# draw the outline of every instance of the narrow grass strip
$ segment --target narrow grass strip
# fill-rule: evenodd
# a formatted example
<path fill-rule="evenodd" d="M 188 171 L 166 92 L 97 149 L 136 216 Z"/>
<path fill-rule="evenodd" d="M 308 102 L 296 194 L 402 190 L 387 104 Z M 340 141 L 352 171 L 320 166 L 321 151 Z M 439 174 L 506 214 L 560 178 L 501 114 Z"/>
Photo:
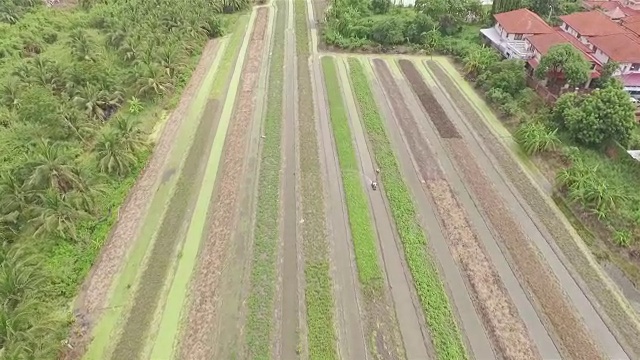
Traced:
<path fill-rule="evenodd" d="M 266 112 L 263 128 L 264 139 L 262 145 L 258 183 L 260 191 L 258 195 L 252 259 L 250 295 L 248 301 L 248 314 L 246 339 L 248 358 L 255 359 L 270 359 L 272 352 L 271 348 L 274 324 L 275 291 L 277 270 L 276 266 L 279 238 L 280 180 L 280 172 L 282 160 L 281 149 L 281 133 L 283 117 L 283 80 L 285 29 L 286 12 L 284 8 L 277 8 L 268 78 L 268 88 Z M 285 5 L 280 0 L 278 6 Z"/>
<path fill-rule="evenodd" d="M 343 101 L 335 64 L 333 57 L 323 57 L 322 63 L 329 108 L 330 119 L 338 156 L 345 195 L 351 233 L 358 271 L 359 279 L 366 295 L 372 296 L 382 289 L 383 281 L 382 273 L 379 265 L 376 244 L 376 240 L 367 198 L 363 188 L 362 181 L 347 115 L 347 111 Z"/>
<path fill-rule="evenodd" d="M 417 211 L 411 195 L 402 177 L 399 166 L 386 132 L 383 121 L 378 111 L 367 77 L 361 63 L 353 57 L 349 62 L 351 80 L 367 134 L 372 145 L 374 154 L 381 171 L 381 176 L 390 205 L 392 214 L 402 242 L 405 254 L 430 331 L 436 354 L 439 359 L 468 359 L 461 334 L 454 318 L 453 311 L 434 261 L 427 251 L 427 239 L 419 224 Z"/>
<path fill-rule="evenodd" d="M 334 326 L 334 305 L 332 283 L 330 275 L 329 249 L 327 233 L 324 194 L 318 146 L 318 142 L 309 64 L 309 37 L 306 0 L 294 0 L 297 61 L 298 91 L 298 140 L 301 145 L 299 151 L 300 183 L 302 206 L 302 214 L 304 221 L 301 225 L 304 259 L 306 320 L 308 329 L 308 348 L 310 360 L 331 360 L 338 359 L 336 330 Z"/>

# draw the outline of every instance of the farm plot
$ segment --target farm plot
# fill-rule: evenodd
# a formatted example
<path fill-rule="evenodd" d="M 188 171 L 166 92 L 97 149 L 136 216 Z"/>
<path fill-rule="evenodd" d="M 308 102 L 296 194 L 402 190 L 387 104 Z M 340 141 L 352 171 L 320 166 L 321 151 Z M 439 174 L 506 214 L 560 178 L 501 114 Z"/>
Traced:
<path fill-rule="evenodd" d="M 504 358 L 513 359 L 532 359 L 540 357 L 501 279 L 474 230 L 465 211 L 453 192 L 427 140 L 421 137 L 418 124 L 401 95 L 400 91 L 384 61 L 376 59 L 374 64 L 394 113 L 404 134 L 409 148 L 415 159 L 420 174 L 440 216 L 446 238 L 453 255 L 469 282 L 475 305 L 482 317 L 495 345 Z M 445 135 L 458 134 L 453 126 L 448 126 Z M 419 99 L 427 98 L 429 94 L 423 92 Z"/>
<path fill-rule="evenodd" d="M 498 234 L 499 238 L 509 252 L 521 278 L 536 299 L 559 340 L 560 350 L 564 355 L 573 358 L 601 358 L 602 355 L 569 300 L 565 298 L 558 281 L 546 263 L 539 255 L 501 200 L 499 196 L 486 179 L 484 173 L 473 160 L 475 156 L 467 148 L 464 140 L 443 137 L 446 148 L 453 155 L 454 161 L 462 171 L 463 177 L 470 186 L 474 195 L 479 201 L 482 209 Z M 432 91 L 426 84 L 412 63 L 407 60 L 400 60 L 400 67 L 423 104 L 422 105 L 437 128 L 456 129 L 448 114 L 436 99 Z"/>

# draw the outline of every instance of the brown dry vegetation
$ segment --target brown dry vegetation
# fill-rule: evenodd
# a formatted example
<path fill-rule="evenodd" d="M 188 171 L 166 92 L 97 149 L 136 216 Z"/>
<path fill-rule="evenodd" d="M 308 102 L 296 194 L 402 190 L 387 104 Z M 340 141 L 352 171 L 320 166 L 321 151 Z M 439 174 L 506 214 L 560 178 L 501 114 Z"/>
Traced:
<path fill-rule="evenodd" d="M 431 194 L 443 224 L 448 245 L 456 261 L 460 266 L 472 288 L 474 304 L 479 310 L 492 339 L 505 359 L 531 359 L 540 358 L 527 330 L 508 294 L 495 268 L 488 257 L 484 248 L 475 234 L 465 212 L 455 197 L 425 139 L 421 138 L 417 123 L 401 96 L 400 91 L 383 60 L 375 59 L 374 64 L 384 86 L 389 94 L 393 110 L 408 141 L 410 150 L 416 160 L 422 177 L 426 182 L 426 187 Z M 450 127 L 455 129 L 452 123 Z"/>
<path fill-rule="evenodd" d="M 447 140 L 447 145 L 463 175 L 466 182 L 471 188 L 475 196 L 512 258 L 519 271 L 516 272 L 536 299 L 560 343 L 559 349 L 564 357 L 576 359 L 605 359 L 596 345 L 573 307 L 567 299 L 556 277 L 551 272 L 547 264 L 540 256 L 511 214 L 509 210 L 504 204 L 500 196 L 475 161 L 472 153 L 467 147 L 463 140 Z"/>
<path fill-rule="evenodd" d="M 181 334 L 180 359 L 211 359 L 214 344 L 212 340 L 216 313 L 216 292 L 221 266 L 225 261 L 224 257 L 234 227 L 237 201 L 244 167 L 245 155 L 250 126 L 255 108 L 255 91 L 264 59 L 263 50 L 269 15 L 269 8 L 259 8 L 257 12 L 254 28 L 248 49 L 247 59 L 243 69 L 239 96 L 225 144 L 224 159 L 215 195 L 212 199 L 208 218 L 211 225 L 207 237 L 200 250 L 199 261 L 190 292 L 189 310 L 186 320 L 185 328 Z"/>
<path fill-rule="evenodd" d="M 433 198 L 442 221 L 453 257 L 461 267 L 472 289 L 475 306 L 479 308 L 482 317 L 491 337 L 504 359 L 541 359 L 526 328 L 508 294 L 496 270 L 477 237 L 473 232 L 467 216 L 455 197 L 448 183 L 443 180 L 427 182 L 427 186 Z"/>
<path fill-rule="evenodd" d="M 491 131 L 459 89 L 437 63 L 428 60 L 428 66 L 449 94 L 458 100 L 457 105 L 477 134 L 483 139 L 485 144 L 496 158 L 502 169 L 552 236 L 554 241 L 566 256 L 596 297 L 608 316 L 615 322 L 615 328 L 610 328 L 615 333 L 620 332 L 625 341 L 625 345 L 631 348 L 637 356 L 640 352 L 640 328 L 632 317 L 627 313 L 632 310 L 627 308 L 618 295 L 613 292 L 601 274 L 589 262 L 588 255 L 583 252 L 569 230 L 548 202 L 544 199 L 517 162 L 508 152 L 497 137 Z"/>

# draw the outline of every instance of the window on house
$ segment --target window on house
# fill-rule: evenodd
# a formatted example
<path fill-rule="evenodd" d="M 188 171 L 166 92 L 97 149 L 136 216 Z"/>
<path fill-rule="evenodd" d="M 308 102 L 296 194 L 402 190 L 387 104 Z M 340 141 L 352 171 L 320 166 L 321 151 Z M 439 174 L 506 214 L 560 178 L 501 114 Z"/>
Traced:
<path fill-rule="evenodd" d="M 630 67 L 630 71 L 640 71 L 640 63 L 632 63 Z"/>
<path fill-rule="evenodd" d="M 523 34 L 515 34 L 515 35 L 514 39 L 517 40 L 522 40 L 523 38 Z"/>

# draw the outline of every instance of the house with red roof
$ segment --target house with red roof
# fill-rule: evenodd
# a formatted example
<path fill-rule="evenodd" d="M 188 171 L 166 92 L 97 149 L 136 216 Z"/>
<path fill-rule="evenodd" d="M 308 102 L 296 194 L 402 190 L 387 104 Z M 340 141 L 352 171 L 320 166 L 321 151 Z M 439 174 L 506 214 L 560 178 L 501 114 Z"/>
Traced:
<path fill-rule="evenodd" d="M 496 22 L 492 28 L 481 29 L 481 33 L 487 41 L 507 58 L 516 58 L 526 60 L 532 57 L 532 53 L 528 51 L 525 39 L 534 35 L 545 34 L 549 34 L 554 32 L 553 28 L 542 19 L 538 15 L 527 9 L 520 9 L 493 15 Z"/>
<path fill-rule="evenodd" d="M 623 2 L 613 1 L 606 2 L 590 1 L 600 4 L 597 10 L 576 13 L 560 16 L 561 23 L 559 27 L 553 29 L 537 15 L 526 9 L 521 9 L 494 15 L 496 22 L 494 27 L 480 30 L 484 37 L 507 58 L 517 58 L 527 61 L 527 67 L 531 73 L 538 65 L 542 57 L 551 47 L 561 44 L 570 44 L 581 53 L 584 58 L 592 64 L 590 79 L 599 77 L 602 66 L 610 61 L 619 63 L 619 69 L 614 73 L 623 83 L 627 91 L 640 99 L 640 0 L 637 11 L 628 1 Z M 611 7 L 610 14 L 600 11 Z M 584 85 L 590 87 L 591 79 Z M 614 6 L 604 4 L 615 2 Z M 621 11 L 626 15 L 621 17 Z"/>
<path fill-rule="evenodd" d="M 540 34 L 531 36 L 526 39 L 527 44 L 529 49 L 533 55 L 527 62 L 526 67 L 532 72 L 537 68 L 541 59 L 552 47 L 557 45 L 568 44 L 579 50 L 585 60 L 591 64 L 591 71 L 589 80 L 584 85 L 585 89 L 589 87 L 592 80 L 600 76 L 601 64 L 588 47 L 577 39 L 559 28 L 555 28 L 555 32 L 547 34 Z"/>

